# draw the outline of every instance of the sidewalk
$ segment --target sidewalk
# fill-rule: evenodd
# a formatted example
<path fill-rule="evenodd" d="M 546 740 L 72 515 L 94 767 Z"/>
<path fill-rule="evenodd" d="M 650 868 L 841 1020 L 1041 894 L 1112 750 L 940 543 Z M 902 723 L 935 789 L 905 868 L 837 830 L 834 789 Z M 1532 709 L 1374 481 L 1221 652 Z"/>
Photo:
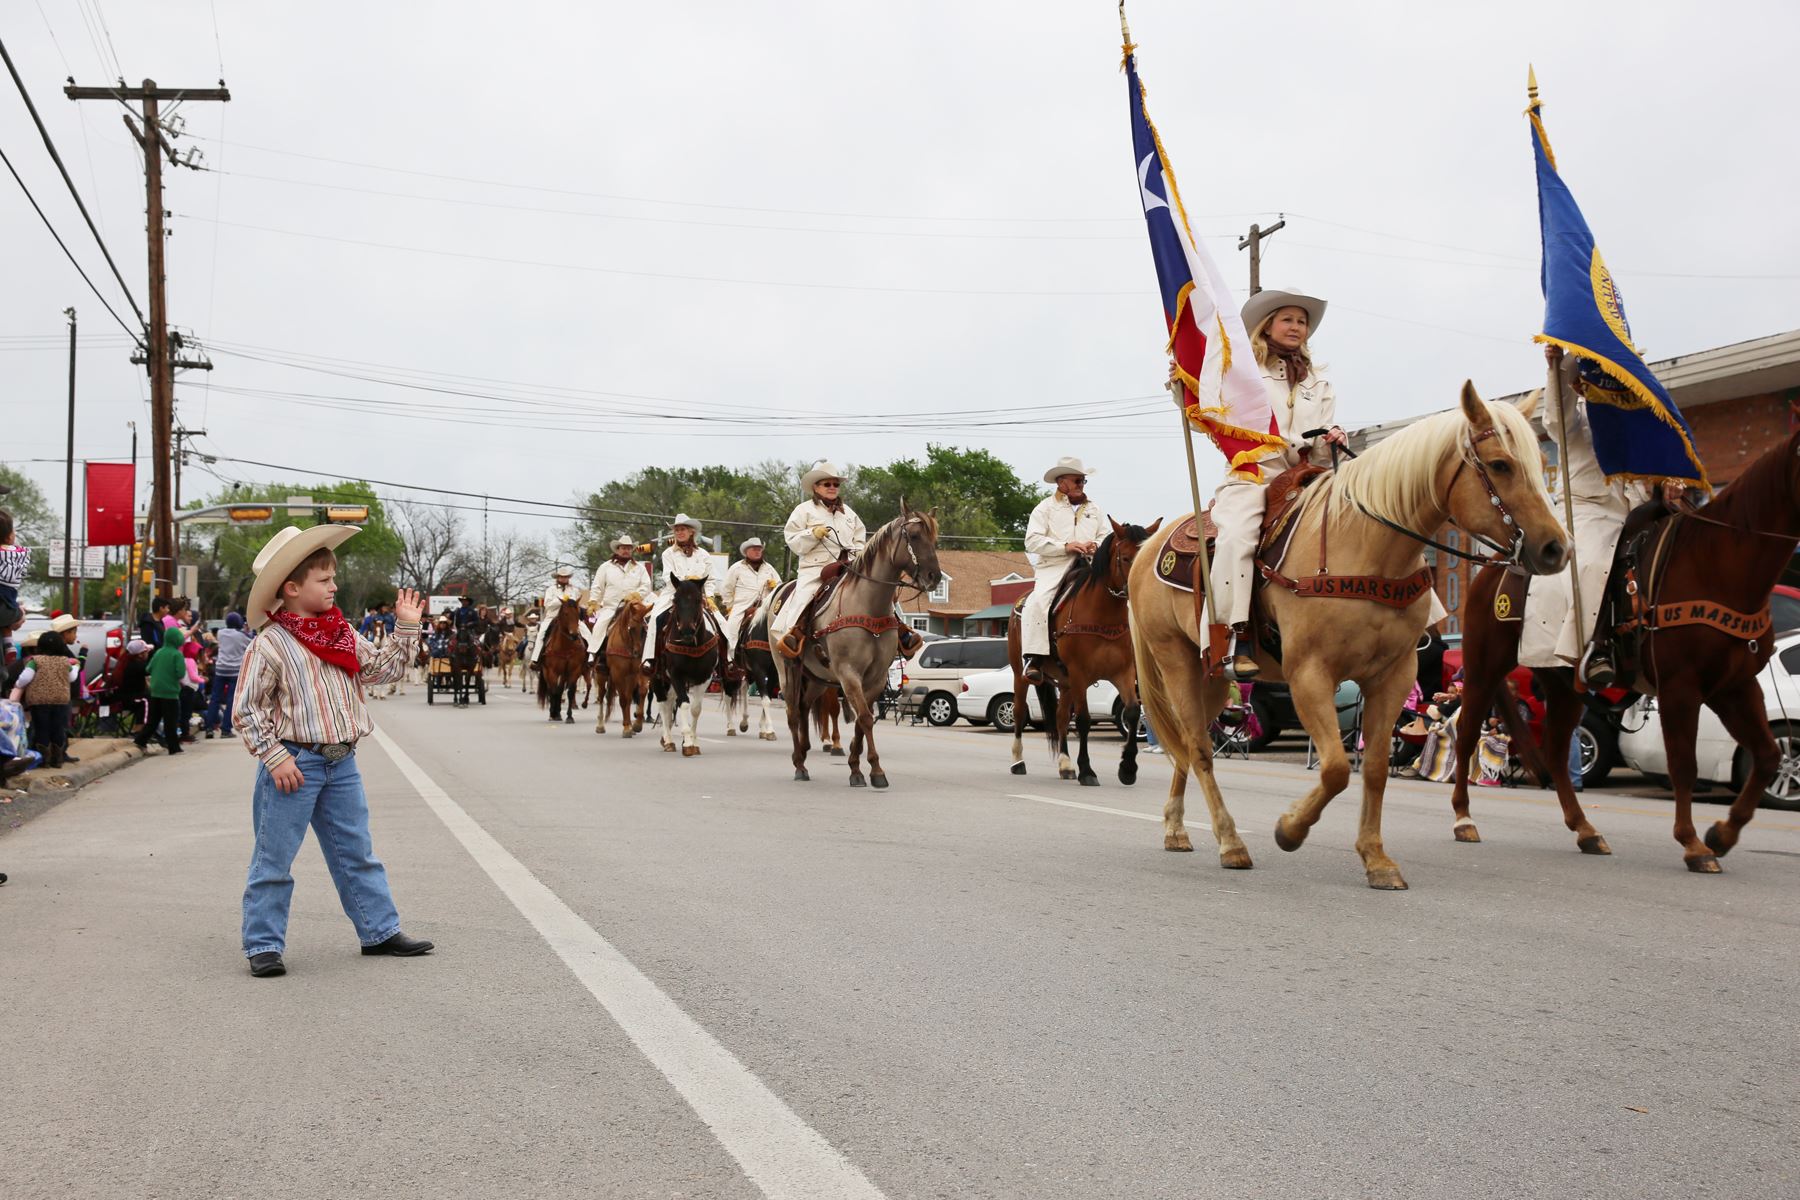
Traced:
<path fill-rule="evenodd" d="M 12 778 L 0 791 L 0 837 L 59 804 L 84 786 L 145 757 L 145 752 L 138 749 L 130 738 L 102 737 L 72 739 L 68 747 L 81 761 L 59 768 L 39 767 Z"/>

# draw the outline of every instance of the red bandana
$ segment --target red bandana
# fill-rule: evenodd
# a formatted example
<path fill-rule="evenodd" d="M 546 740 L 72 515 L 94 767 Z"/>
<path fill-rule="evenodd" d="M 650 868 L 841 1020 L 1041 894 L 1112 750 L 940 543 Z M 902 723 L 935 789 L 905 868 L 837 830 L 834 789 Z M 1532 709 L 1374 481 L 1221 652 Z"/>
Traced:
<path fill-rule="evenodd" d="M 338 608 L 334 607 L 314 617 L 304 617 L 284 609 L 268 612 L 269 619 L 290 633 L 309 651 L 324 662 L 339 667 L 353 676 L 361 673 L 356 651 L 357 634 Z"/>

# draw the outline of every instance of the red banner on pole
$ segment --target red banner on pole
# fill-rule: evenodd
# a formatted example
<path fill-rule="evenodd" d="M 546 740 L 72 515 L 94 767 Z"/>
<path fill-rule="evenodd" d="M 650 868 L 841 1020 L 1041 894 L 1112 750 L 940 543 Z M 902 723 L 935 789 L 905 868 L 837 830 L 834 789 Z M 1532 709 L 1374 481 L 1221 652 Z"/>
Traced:
<path fill-rule="evenodd" d="M 88 546 L 110 546 L 131 545 L 134 541 L 135 466 L 131 464 L 87 463 L 86 468 L 86 495 L 87 499 L 86 542 Z"/>

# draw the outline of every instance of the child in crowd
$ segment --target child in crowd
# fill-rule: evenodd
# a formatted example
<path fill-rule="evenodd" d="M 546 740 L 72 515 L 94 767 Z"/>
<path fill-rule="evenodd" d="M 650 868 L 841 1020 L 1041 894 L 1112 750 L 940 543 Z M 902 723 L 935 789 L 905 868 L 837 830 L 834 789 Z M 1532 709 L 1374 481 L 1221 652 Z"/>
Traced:
<path fill-rule="evenodd" d="M 261 631 L 248 648 L 240 675 L 233 718 L 240 737 L 259 762 L 252 806 L 255 843 L 243 899 L 242 947 L 254 977 L 284 975 L 283 957 L 293 887 L 292 866 L 310 824 L 319 831 L 319 842 L 345 912 L 355 926 L 364 955 L 414 956 L 431 952 L 433 943 L 403 933 L 385 870 L 373 853 L 367 802 L 354 754 L 359 740 L 373 731 L 364 688 L 396 680 L 417 647 L 423 606 L 417 591 L 398 592 L 396 634 L 379 650 L 359 636 L 335 605 L 337 561 L 333 549 L 358 532 L 353 526 L 325 525 L 281 530 L 258 554 L 247 610 L 248 624 Z"/>
<path fill-rule="evenodd" d="M 11 693 L 11 699 L 24 704 L 30 714 L 32 747 L 39 751 L 48 767 L 57 768 L 70 761 L 67 755 L 68 724 L 80 663 L 69 652 L 61 631 L 54 624 L 40 635 L 35 652 L 26 663 Z M 56 619 L 74 625 L 74 619 L 64 616 Z"/>
<path fill-rule="evenodd" d="M 181 696 L 187 670 L 187 660 L 184 655 L 185 635 L 179 626 L 170 626 L 163 631 L 161 645 L 150 658 L 148 670 L 149 683 L 148 718 L 133 740 L 140 749 L 145 749 L 160 729 L 166 750 L 170 755 L 181 754 Z"/>
<path fill-rule="evenodd" d="M 23 621 L 24 615 L 18 600 L 18 589 L 23 583 L 29 568 L 29 549 L 17 542 L 12 514 L 7 509 L 0 509 L 0 638 L 8 637 Z"/>

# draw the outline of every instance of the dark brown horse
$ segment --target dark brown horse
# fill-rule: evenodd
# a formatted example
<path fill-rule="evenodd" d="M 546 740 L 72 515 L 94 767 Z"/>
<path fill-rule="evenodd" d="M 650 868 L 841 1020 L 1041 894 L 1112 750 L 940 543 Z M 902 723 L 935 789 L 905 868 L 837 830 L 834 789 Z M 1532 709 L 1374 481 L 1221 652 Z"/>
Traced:
<path fill-rule="evenodd" d="M 1780 769 L 1781 755 L 1768 723 L 1764 695 L 1757 677 L 1773 652 L 1773 636 L 1743 637 L 1706 624 L 1664 625 L 1645 632 L 1639 651 L 1640 689 L 1656 694 L 1676 807 L 1674 834 L 1690 871 L 1713 874 L 1754 814 L 1760 795 Z M 1647 591 L 1646 606 L 1679 617 L 1693 601 L 1747 615 L 1765 611 L 1772 589 L 1800 542 L 1800 430 L 1764 454 L 1698 514 L 1673 516 L 1656 578 L 1650 560 L 1640 563 L 1638 575 Z M 1521 624 L 1496 622 L 1492 613 L 1501 570 L 1490 565 L 1475 576 L 1464 607 L 1464 708 L 1485 715 L 1507 673 L 1516 665 Z M 1535 671 L 1546 696 L 1544 757 L 1567 824 L 1584 854 L 1611 853 L 1577 801 L 1568 772 L 1568 743 L 1583 713 L 1571 669 Z M 1697 772 L 1695 742 L 1701 706 L 1712 708 L 1734 740 L 1750 754 L 1750 771 L 1727 816 L 1699 838 L 1691 814 L 1692 791 Z M 1456 783 L 1452 798 L 1457 840 L 1481 841 L 1468 809 L 1467 764 L 1482 722 L 1459 721 Z"/>
<path fill-rule="evenodd" d="M 610 626 L 605 643 L 594 666 L 602 685 L 594 732 L 604 735 L 606 721 L 615 698 L 620 709 L 622 737 L 629 738 L 642 731 L 648 695 L 648 688 L 642 665 L 650 605 L 628 600 L 621 605 Z"/>
<path fill-rule="evenodd" d="M 1140 545 L 1160 527 L 1160 519 L 1147 528 L 1111 522 L 1112 529 L 1091 558 L 1076 561 L 1065 574 L 1052 601 L 1052 631 L 1057 659 L 1044 668 L 1045 683 L 1038 685 L 1039 704 L 1047 716 L 1054 708 L 1055 720 L 1045 722 L 1052 756 L 1061 779 L 1077 779 L 1082 786 L 1099 786 L 1089 758 L 1089 688 L 1102 678 L 1114 684 L 1122 701 L 1126 741 L 1118 771 L 1120 783 L 1135 784 L 1139 714 L 1135 661 L 1129 633 L 1129 574 Z M 1020 614 L 1015 611 L 1007 629 L 1008 653 L 1014 676 L 1013 774 L 1024 775 L 1023 732 L 1028 699 L 1022 666 Z M 1068 732 L 1072 715 L 1080 738 L 1078 756 L 1072 765 L 1068 753 Z"/>
<path fill-rule="evenodd" d="M 537 695 L 540 707 L 549 706 L 549 721 L 572 723 L 576 691 L 588 666 L 588 656 L 581 619 L 580 605 L 565 602 L 559 609 L 553 621 L 540 634 L 546 641 L 537 665 L 538 674 Z"/>

